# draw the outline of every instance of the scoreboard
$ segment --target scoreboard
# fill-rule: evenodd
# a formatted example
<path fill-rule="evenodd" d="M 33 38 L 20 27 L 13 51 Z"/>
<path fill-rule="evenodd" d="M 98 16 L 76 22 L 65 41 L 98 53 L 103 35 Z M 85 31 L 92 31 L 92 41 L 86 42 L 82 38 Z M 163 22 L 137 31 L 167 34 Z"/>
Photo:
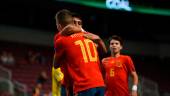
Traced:
<path fill-rule="evenodd" d="M 78 4 L 85 6 L 88 6 L 93 7 L 106 9 L 111 10 L 115 10 L 130 11 L 142 13 L 148 14 L 152 14 L 161 15 L 170 16 L 170 0 L 57 0 L 55 1 L 68 2 Z"/>

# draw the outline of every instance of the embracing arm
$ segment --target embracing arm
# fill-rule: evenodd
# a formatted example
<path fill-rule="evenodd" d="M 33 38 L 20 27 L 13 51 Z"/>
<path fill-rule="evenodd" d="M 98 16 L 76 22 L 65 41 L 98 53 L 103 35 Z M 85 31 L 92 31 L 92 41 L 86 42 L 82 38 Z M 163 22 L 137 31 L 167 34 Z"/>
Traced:
<path fill-rule="evenodd" d="M 105 44 L 102 39 L 100 39 L 97 41 L 98 43 L 99 48 L 101 48 L 102 52 L 107 53 L 107 49 L 105 45 Z"/>
<path fill-rule="evenodd" d="M 62 29 L 63 30 L 59 33 L 64 36 L 68 36 L 72 34 L 81 32 L 83 30 L 81 28 L 76 26 L 72 24 L 68 25 Z"/>
<path fill-rule="evenodd" d="M 53 59 L 53 63 L 52 63 L 54 67 L 55 68 L 59 68 L 60 66 L 59 59 L 60 58 L 56 57 L 56 53 L 54 53 Z"/>
<path fill-rule="evenodd" d="M 84 34 L 84 38 L 85 36 L 86 38 L 91 40 L 95 42 L 95 43 L 99 46 L 97 47 L 101 49 L 103 53 L 107 53 L 107 49 L 104 42 L 103 41 L 98 35 L 92 33 L 91 33 Z"/>

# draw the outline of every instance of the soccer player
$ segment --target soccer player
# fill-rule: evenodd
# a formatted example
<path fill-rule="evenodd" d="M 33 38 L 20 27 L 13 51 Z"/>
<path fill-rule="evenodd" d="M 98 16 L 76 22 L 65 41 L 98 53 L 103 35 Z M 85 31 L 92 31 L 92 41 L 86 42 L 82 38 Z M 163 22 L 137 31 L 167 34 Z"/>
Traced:
<path fill-rule="evenodd" d="M 78 96 L 104 96 L 104 83 L 101 72 L 100 71 L 99 64 L 99 60 L 98 55 L 95 44 L 91 40 L 84 38 L 84 32 L 80 32 L 80 33 L 73 34 L 69 36 L 60 36 L 55 42 L 55 47 L 56 61 L 56 65 L 55 67 L 63 66 L 64 70 L 68 71 L 69 75 L 71 78 L 73 82 L 74 93 Z M 60 32 L 66 25 L 74 23 L 72 22 L 73 18 L 70 14 L 69 12 L 62 10 L 58 12 L 56 16 L 58 29 Z M 68 63 L 63 63 L 63 62 L 67 62 Z M 60 64 L 62 65 L 57 65 Z"/>
<path fill-rule="evenodd" d="M 105 96 L 133 96 L 137 96 L 137 92 L 138 76 L 135 70 L 135 68 L 132 60 L 130 56 L 125 55 L 121 55 L 120 52 L 123 47 L 123 42 L 121 38 L 119 36 L 115 35 L 111 37 L 109 41 L 110 41 L 110 46 L 111 56 L 106 58 L 103 58 L 102 62 L 106 73 L 105 75 L 106 89 Z M 133 85 L 131 91 L 131 95 L 130 94 L 128 86 L 128 76 L 131 75 L 133 79 Z"/>
<path fill-rule="evenodd" d="M 98 35 L 85 31 L 82 27 L 82 20 L 80 15 L 76 13 L 72 13 L 74 24 L 75 26 L 79 27 L 82 31 L 83 32 L 85 33 L 84 36 L 85 37 L 92 40 L 93 41 L 94 41 L 97 46 L 97 47 L 99 50 L 97 51 L 103 54 L 105 54 L 107 51 L 106 47 L 103 41 Z M 69 90 L 69 95 L 72 96 L 73 96 L 73 88 L 72 87 L 74 86 L 70 85 L 67 90 L 68 92 Z M 62 31 L 67 31 L 68 30 L 64 30 Z M 66 33 L 68 32 L 64 32 Z"/>
<path fill-rule="evenodd" d="M 64 29 L 58 33 L 60 34 L 57 34 L 57 38 L 59 37 L 58 35 L 62 36 L 61 35 L 67 36 L 72 34 L 75 33 L 82 31 L 85 33 L 87 33 L 83 36 L 94 41 L 98 45 L 98 49 L 102 52 L 99 53 L 105 53 L 107 52 L 106 47 L 102 39 L 97 35 L 93 34 L 89 32 L 86 32 L 82 27 L 82 21 L 80 15 L 76 14 L 77 13 L 72 13 L 74 23 L 74 27 L 73 24 L 71 27 L 70 25 L 65 27 L 66 28 L 62 28 Z M 70 95 L 68 96 L 73 96 L 73 90 L 72 86 L 73 87 L 71 82 L 70 81 L 68 77 L 70 76 L 65 76 L 65 78 L 66 80 L 63 80 L 61 88 L 62 89 L 61 92 L 62 96 L 66 96 L 66 91 L 67 93 L 68 94 Z M 68 80 L 70 84 L 64 84 L 67 82 L 68 83 Z M 72 32 L 67 32 L 70 31 Z M 56 41 L 56 38 L 55 39 Z"/>
<path fill-rule="evenodd" d="M 55 53 L 54 56 L 52 70 L 52 83 L 53 81 L 52 86 L 52 95 L 58 96 L 62 95 L 60 96 L 74 96 L 70 94 L 67 90 L 68 88 L 66 87 L 69 87 L 69 83 L 72 83 L 70 82 L 69 81 L 69 76 L 66 74 L 68 74 L 65 70 L 64 71 L 62 67 L 61 69 L 59 68 L 54 69 L 56 68 L 54 68 L 55 58 Z M 81 32 L 81 29 L 77 27 L 73 24 L 68 24 L 70 25 L 65 26 L 61 31 L 54 36 L 54 42 L 61 36 L 66 36 L 70 35 L 74 33 Z M 67 9 L 66 11 L 65 9 L 66 13 L 70 13 Z M 64 78 L 61 79 L 61 78 L 64 74 L 65 75 Z M 69 18 L 70 14 L 66 14 L 66 16 L 68 16 Z M 62 63 L 66 63 L 64 62 L 59 62 Z M 57 23 L 57 20 L 56 21 Z"/>

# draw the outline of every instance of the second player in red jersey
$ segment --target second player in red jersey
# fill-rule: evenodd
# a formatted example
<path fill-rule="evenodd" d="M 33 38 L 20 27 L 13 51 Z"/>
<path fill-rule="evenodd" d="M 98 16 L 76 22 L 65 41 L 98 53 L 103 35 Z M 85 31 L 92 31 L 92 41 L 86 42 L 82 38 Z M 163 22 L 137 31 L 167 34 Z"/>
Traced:
<path fill-rule="evenodd" d="M 105 75 L 106 89 L 105 96 L 137 96 L 137 91 L 138 77 L 136 72 L 135 69 L 134 65 L 130 56 L 120 54 L 120 50 L 122 49 L 122 41 L 120 37 L 116 36 L 112 36 L 110 40 L 110 44 L 111 56 L 103 59 L 102 61 L 105 71 Z M 129 90 L 128 82 L 128 78 L 130 74 L 132 77 L 133 83 L 132 92 L 130 93 L 131 90 Z"/>

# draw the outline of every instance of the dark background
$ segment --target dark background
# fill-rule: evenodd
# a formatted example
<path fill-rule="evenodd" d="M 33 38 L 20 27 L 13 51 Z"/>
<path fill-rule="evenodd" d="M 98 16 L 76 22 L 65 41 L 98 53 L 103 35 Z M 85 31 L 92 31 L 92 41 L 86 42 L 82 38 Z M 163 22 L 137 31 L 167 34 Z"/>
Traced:
<path fill-rule="evenodd" d="M 161 41 L 162 42 L 169 42 L 170 40 L 164 40 L 164 36 L 159 38 L 161 39 L 155 38 L 155 34 L 160 34 L 169 35 L 169 25 L 170 17 L 168 16 L 155 15 L 149 14 L 145 14 L 134 12 L 129 12 L 112 10 L 100 9 L 89 7 L 84 7 L 79 5 L 60 2 L 44 0 L 35 0 L 37 1 L 29 0 L 16 0 L 14 1 L 1 1 L 0 6 L 0 22 L 1 24 L 5 24 L 25 27 L 39 29 L 51 31 L 55 31 L 56 30 L 54 17 L 56 12 L 61 9 L 65 8 L 78 13 L 83 16 L 82 17 L 84 22 L 84 28 L 100 35 L 106 37 L 112 34 L 113 33 L 117 34 L 121 34 L 124 38 L 138 40 L 146 40 L 157 42 Z M 165 0 L 167 2 L 157 3 L 158 2 L 163 1 L 161 0 L 157 0 L 151 5 L 155 5 L 159 4 L 159 7 L 163 6 L 163 4 L 168 5 L 166 4 L 170 5 L 170 3 Z M 150 0 L 145 4 L 150 4 Z M 141 0 L 138 2 L 142 1 L 144 3 L 145 2 Z M 142 3 L 138 3 L 138 4 L 142 4 Z"/>

